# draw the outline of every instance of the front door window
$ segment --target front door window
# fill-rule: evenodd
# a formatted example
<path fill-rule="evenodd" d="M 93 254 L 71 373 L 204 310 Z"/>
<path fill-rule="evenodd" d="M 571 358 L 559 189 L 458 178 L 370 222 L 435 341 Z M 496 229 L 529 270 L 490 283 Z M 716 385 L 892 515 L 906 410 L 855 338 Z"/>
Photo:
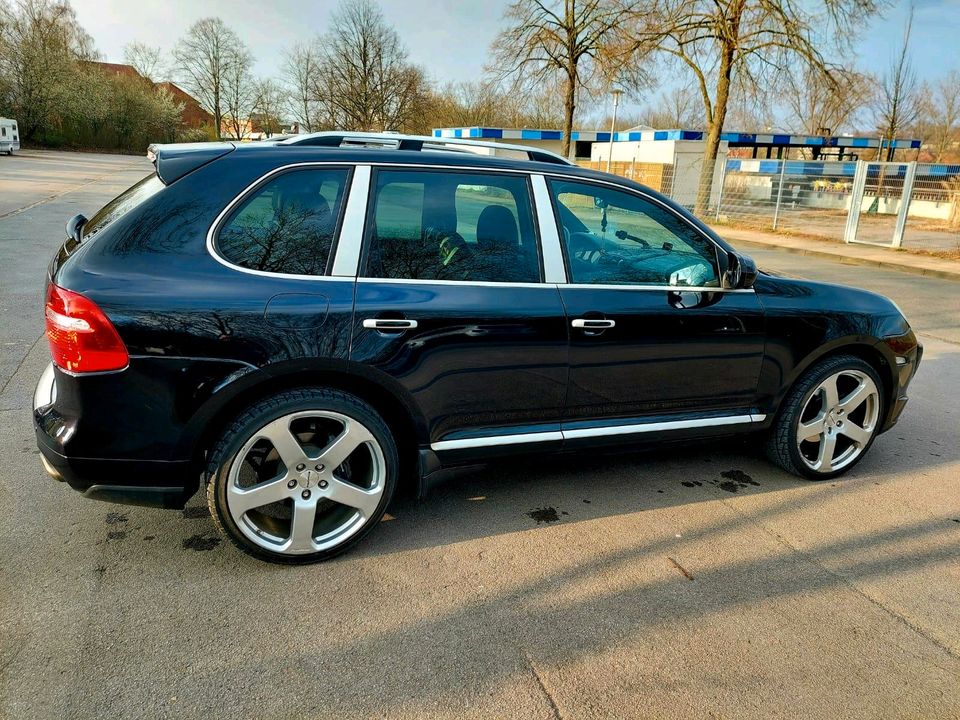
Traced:
<path fill-rule="evenodd" d="M 682 218 L 664 207 L 635 195 L 599 185 L 563 180 L 550 180 L 550 187 L 562 232 L 571 283 L 593 284 L 720 287 L 716 247 Z"/>

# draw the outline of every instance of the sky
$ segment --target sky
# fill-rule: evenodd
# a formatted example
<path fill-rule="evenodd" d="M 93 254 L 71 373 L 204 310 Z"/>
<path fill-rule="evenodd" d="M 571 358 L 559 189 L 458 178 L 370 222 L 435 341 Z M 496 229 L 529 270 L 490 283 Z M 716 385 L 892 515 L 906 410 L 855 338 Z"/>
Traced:
<path fill-rule="evenodd" d="M 72 0 L 79 20 L 109 62 L 123 62 L 123 46 L 135 39 L 168 52 L 194 21 L 206 16 L 220 16 L 248 44 L 256 59 L 255 74 L 268 77 L 278 74 L 284 50 L 297 41 L 304 41 L 325 30 L 335 0 L 195 0 Z M 482 74 L 491 42 L 499 30 L 507 0 L 486 0 L 479 2 L 440 0 L 379 0 L 386 20 L 397 29 L 413 61 L 425 68 L 433 79 L 440 82 L 474 79 Z M 916 6 L 911 53 L 915 70 L 921 79 L 933 80 L 949 69 L 960 69 L 960 0 L 914 0 Z M 855 59 L 859 70 L 882 73 L 901 43 L 910 0 L 895 0 L 885 14 L 857 32 Z"/>

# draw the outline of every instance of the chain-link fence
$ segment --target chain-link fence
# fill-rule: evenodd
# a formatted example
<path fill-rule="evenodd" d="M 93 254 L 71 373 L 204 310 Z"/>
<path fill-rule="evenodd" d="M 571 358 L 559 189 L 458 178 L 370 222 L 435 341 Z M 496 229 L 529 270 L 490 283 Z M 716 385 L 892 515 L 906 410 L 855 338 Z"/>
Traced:
<path fill-rule="evenodd" d="M 718 160 L 709 184 L 700 183 L 700 168 L 675 168 L 671 165 L 633 162 L 613 162 L 609 172 L 628 177 L 666 194 L 691 209 L 711 224 L 820 238 L 828 240 L 957 252 L 960 248 L 960 165 L 852 161 L 848 162 L 733 158 Z M 606 171 L 604 162 L 581 162 L 583 166 Z M 700 187 L 699 194 L 688 191 L 692 187 Z"/>

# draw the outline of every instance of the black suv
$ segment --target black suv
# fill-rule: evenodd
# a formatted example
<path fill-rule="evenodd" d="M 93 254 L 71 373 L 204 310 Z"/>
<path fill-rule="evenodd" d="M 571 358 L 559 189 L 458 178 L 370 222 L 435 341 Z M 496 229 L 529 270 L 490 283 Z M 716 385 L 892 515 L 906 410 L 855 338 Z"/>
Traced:
<path fill-rule="evenodd" d="M 414 137 L 322 133 L 251 145 L 222 143 L 153 146 L 154 171 L 88 220 L 79 215 L 68 223 L 66 242 L 49 267 L 45 322 L 54 364 L 42 376 L 34 400 L 36 433 L 46 471 L 93 499 L 181 508 L 204 481 L 213 519 L 238 547 L 260 558 L 283 562 L 314 562 L 343 551 L 373 529 L 402 480 L 422 495 L 441 470 L 519 453 L 574 452 L 599 446 L 639 446 L 749 432 L 766 434 L 768 455 L 783 469 L 813 479 L 830 478 L 850 469 L 901 414 L 922 347 L 894 303 L 864 291 L 758 273 L 754 265 L 683 208 L 640 184 L 571 165 L 561 157 L 525 148 Z"/>

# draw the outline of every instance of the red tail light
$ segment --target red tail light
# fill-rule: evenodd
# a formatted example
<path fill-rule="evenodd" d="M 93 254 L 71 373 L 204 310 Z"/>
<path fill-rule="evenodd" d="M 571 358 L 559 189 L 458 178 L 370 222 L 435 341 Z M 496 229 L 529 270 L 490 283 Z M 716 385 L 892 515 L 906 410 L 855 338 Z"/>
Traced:
<path fill-rule="evenodd" d="M 100 372 L 124 369 L 128 364 L 129 358 L 127 350 L 112 324 L 95 303 L 84 296 L 50 283 L 47 288 L 45 313 L 46 319 L 46 332 L 53 361 L 59 368 L 76 373 Z"/>

